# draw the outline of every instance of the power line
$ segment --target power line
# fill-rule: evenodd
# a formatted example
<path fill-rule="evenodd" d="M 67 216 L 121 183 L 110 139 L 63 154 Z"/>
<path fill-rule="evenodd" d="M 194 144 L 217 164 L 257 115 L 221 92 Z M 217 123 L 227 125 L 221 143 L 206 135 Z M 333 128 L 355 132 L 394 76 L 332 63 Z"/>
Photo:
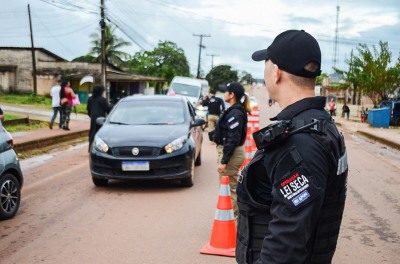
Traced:
<path fill-rule="evenodd" d="M 203 44 L 202 46 L 202 41 L 203 37 L 211 37 L 211 35 L 199 34 L 200 35 L 194 34 L 193 35 L 193 36 L 197 36 L 200 37 L 199 50 L 198 64 L 197 73 L 197 78 L 200 78 L 200 73 L 201 57 L 201 50 L 206 47 Z"/>

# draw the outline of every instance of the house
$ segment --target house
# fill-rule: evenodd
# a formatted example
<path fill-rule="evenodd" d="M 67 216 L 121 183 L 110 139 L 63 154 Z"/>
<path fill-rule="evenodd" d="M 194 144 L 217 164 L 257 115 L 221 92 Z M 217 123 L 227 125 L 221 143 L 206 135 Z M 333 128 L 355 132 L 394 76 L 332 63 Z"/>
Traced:
<path fill-rule="evenodd" d="M 38 95 L 48 95 L 52 86 L 56 83 L 58 79 L 63 78 L 70 81 L 73 89 L 79 96 L 81 102 L 85 103 L 92 90 L 93 84 L 101 83 L 101 63 L 70 62 L 43 48 L 34 48 L 35 56 L 37 92 Z M 34 87 L 33 68 L 32 59 L 32 48 L 6 47 L 0 47 L 0 93 L 34 93 Z M 108 64 L 106 68 L 107 84 L 107 95 L 111 101 L 115 101 L 124 96 L 140 93 L 145 94 L 150 93 L 154 93 L 154 88 L 150 87 L 150 84 L 162 86 L 166 83 L 166 79 L 158 77 L 146 76 L 129 73 L 115 66 Z M 94 82 L 81 82 L 84 77 Z"/>

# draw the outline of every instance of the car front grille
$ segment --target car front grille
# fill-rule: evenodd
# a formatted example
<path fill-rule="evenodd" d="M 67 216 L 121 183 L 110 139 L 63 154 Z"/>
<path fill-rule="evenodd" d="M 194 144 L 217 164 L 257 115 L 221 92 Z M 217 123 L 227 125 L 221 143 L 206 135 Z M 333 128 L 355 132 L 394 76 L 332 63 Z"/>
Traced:
<path fill-rule="evenodd" d="M 128 157 L 147 158 L 151 157 L 153 158 L 159 156 L 160 152 L 160 148 L 150 147 L 135 147 L 139 149 L 139 151 L 138 155 L 133 155 L 132 151 L 134 147 L 117 147 L 111 149 L 112 155 L 115 157 Z"/>

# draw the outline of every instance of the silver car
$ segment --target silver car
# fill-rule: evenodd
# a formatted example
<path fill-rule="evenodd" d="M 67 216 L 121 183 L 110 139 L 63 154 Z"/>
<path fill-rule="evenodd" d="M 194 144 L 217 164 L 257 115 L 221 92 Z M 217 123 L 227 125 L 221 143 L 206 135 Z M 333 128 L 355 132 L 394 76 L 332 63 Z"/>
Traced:
<path fill-rule="evenodd" d="M 10 133 L 5 129 L 0 120 L 0 220 L 4 220 L 12 218 L 17 212 L 19 208 L 21 200 L 21 190 L 23 183 L 23 176 L 18 158 L 13 148 L 13 139 Z"/>

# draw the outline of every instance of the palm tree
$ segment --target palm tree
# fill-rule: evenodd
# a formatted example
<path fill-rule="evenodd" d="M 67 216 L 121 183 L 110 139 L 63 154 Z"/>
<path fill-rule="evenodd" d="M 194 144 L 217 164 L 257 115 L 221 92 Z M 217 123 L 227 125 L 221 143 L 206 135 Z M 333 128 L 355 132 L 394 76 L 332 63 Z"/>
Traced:
<path fill-rule="evenodd" d="M 108 24 L 105 28 L 105 44 L 106 62 L 110 63 L 119 67 L 124 66 L 129 58 L 129 54 L 124 52 L 119 49 L 132 44 L 116 36 L 115 31 L 116 27 Z M 93 46 L 88 54 L 90 56 L 94 56 L 96 62 L 101 62 L 101 35 L 98 33 L 93 33 L 89 36 L 93 39 L 91 42 Z"/>

